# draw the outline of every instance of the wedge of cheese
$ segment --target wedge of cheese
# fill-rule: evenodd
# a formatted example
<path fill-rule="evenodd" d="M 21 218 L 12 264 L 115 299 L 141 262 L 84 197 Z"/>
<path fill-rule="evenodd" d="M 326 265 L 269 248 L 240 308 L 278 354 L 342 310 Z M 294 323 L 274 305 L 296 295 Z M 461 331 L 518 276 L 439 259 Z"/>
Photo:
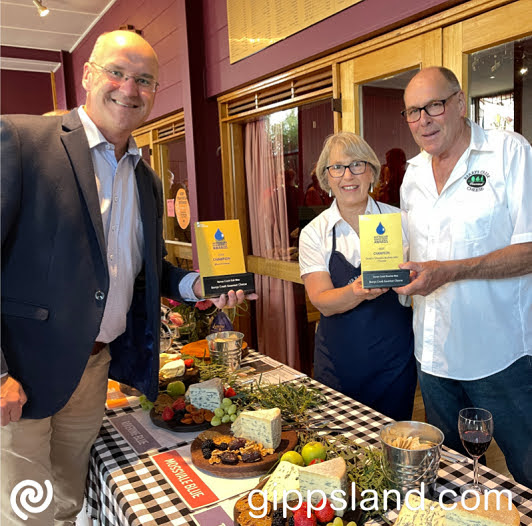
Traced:
<path fill-rule="evenodd" d="M 192 405 L 199 409 L 205 409 L 213 411 L 220 406 L 224 397 L 224 393 L 222 381 L 220 378 L 214 378 L 204 382 L 190 385 L 190 386 L 186 394 L 186 397 Z"/>
<path fill-rule="evenodd" d="M 419 509 L 421 501 L 418 496 L 410 495 L 409 502 L 410 510 L 404 503 L 394 526 L 519 526 L 520 522 L 519 514 L 513 503 L 508 510 L 508 501 L 502 494 L 500 498 L 500 505 L 497 511 L 497 498 L 493 493 L 488 495 L 488 510 L 484 510 L 484 495 L 477 510 L 467 510 L 459 502 L 454 510 L 443 509 L 437 502 L 424 499 L 423 509 Z M 476 505 L 476 498 L 466 499 L 465 503 L 469 509 Z"/>
<path fill-rule="evenodd" d="M 185 373 L 186 367 L 183 359 L 174 360 L 168 361 L 160 368 L 159 376 L 164 379 L 168 379 L 182 376 Z"/>
<path fill-rule="evenodd" d="M 280 461 L 277 467 L 268 480 L 263 489 L 266 493 L 267 500 L 270 502 L 282 502 L 284 493 L 290 491 L 299 491 L 300 487 L 299 479 L 300 475 L 300 467 L 287 461 Z M 289 501 L 297 498 L 296 494 L 287 494 L 287 501 Z"/>
<path fill-rule="evenodd" d="M 345 460 L 341 456 L 333 459 L 302 468 L 301 467 L 299 480 L 302 497 L 307 501 L 307 491 L 320 490 L 329 498 L 334 490 L 339 490 L 343 491 L 343 498 L 347 501 L 349 500 L 347 492 L 348 488 L 347 477 L 347 468 Z M 314 493 L 311 497 L 312 505 L 318 505 L 323 496 L 319 493 Z M 344 510 L 337 510 L 335 515 L 343 516 Z M 335 506 L 338 506 L 338 501 L 335 501 Z"/>
<path fill-rule="evenodd" d="M 238 417 L 232 425 L 231 429 L 235 437 L 240 437 L 260 443 L 266 448 L 271 448 L 275 449 L 280 445 L 281 439 L 281 430 L 282 426 L 280 409 L 274 407 L 273 409 L 252 411 L 243 411 Z"/>

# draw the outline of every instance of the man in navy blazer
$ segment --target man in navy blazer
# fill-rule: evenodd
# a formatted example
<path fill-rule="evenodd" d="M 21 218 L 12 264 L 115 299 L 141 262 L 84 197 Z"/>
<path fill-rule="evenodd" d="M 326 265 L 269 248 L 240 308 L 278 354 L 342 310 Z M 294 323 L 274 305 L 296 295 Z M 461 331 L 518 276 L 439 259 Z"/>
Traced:
<path fill-rule="evenodd" d="M 9 116 L 1 120 L 2 171 L 1 223 L 2 241 L 2 373 L 1 383 L 2 457 L 2 524 L 72 525 L 81 509 L 90 448 L 98 433 L 103 416 L 108 376 L 139 389 L 153 400 L 157 396 L 159 360 L 160 295 L 180 300 L 194 300 L 201 294 L 197 275 L 174 267 L 166 261 L 162 232 L 163 208 L 161 180 L 143 160 L 130 134 L 149 116 L 158 84 L 158 60 L 152 47 L 135 32 L 117 31 L 99 37 L 89 61 L 84 65 L 83 85 L 87 93 L 86 105 L 61 117 Z M 27 479 L 45 486 L 50 481 L 54 497 L 44 511 L 23 510 L 30 518 L 25 522 L 8 503 L 14 487 Z M 240 290 L 216 301 L 218 307 L 233 306 L 245 298 Z"/>

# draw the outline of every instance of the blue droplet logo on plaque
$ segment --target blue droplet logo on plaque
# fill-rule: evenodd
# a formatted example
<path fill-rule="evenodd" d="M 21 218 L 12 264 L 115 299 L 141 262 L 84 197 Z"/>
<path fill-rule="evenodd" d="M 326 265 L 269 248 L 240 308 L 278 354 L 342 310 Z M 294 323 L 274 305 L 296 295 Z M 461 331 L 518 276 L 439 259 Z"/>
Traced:
<path fill-rule="evenodd" d="M 377 228 L 376 227 L 376 232 L 380 235 L 384 234 L 386 230 L 385 229 L 381 222 L 379 222 L 379 224 Z"/>
<path fill-rule="evenodd" d="M 217 241 L 222 241 L 224 240 L 224 236 L 221 230 L 219 229 L 218 228 L 214 236 Z"/>

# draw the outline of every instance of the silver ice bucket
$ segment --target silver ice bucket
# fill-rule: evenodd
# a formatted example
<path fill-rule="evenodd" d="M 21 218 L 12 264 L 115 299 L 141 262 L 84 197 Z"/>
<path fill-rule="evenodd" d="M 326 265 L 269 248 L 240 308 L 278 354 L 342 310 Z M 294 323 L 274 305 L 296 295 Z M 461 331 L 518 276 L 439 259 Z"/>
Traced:
<path fill-rule="evenodd" d="M 392 484 L 393 489 L 398 490 L 403 499 L 407 492 L 413 489 L 419 490 L 424 489 L 424 495 L 429 494 L 435 483 L 439 468 L 441 449 L 444 440 L 444 436 L 441 430 L 427 423 L 412 421 L 402 421 L 388 424 L 381 429 L 380 436 L 383 454 L 383 469 L 386 476 Z M 427 448 L 414 450 L 392 445 L 398 437 L 418 437 L 422 443 L 430 442 Z"/>
<path fill-rule="evenodd" d="M 232 331 L 224 331 L 210 334 L 206 337 L 209 349 L 209 353 L 211 358 L 212 363 L 221 364 L 226 365 L 230 371 L 234 371 L 240 367 L 242 349 L 242 345 L 244 334 L 240 332 Z"/>

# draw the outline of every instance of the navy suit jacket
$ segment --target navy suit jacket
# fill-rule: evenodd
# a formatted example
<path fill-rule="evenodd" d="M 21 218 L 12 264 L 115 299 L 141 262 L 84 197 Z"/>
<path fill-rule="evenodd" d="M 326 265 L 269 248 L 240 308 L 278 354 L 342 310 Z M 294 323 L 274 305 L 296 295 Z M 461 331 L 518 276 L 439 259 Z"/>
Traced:
<path fill-rule="evenodd" d="M 79 382 L 99 331 L 109 288 L 106 246 L 94 171 L 87 139 L 76 110 L 61 117 L 46 117 L 22 115 L 4 116 L 0 122 L 1 143 L 2 349 L 9 373 L 22 384 L 28 398 L 23 410 L 23 418 L 42 418 L 54 414 L 66 404 Z M 163 259 L 166 254 L 162 234 L 163 207 L 161 182 L 153 170 L 141 159 L 135 171 L 145 243 L 143 268 L 136 280 L 125 332 L 110 344 L 111 357 L 110 377 L 137 388 L 153 400 L 157 396 L 159 360 L 160 294 L 179 300 L 179 282 L 186 273 Z"/>

